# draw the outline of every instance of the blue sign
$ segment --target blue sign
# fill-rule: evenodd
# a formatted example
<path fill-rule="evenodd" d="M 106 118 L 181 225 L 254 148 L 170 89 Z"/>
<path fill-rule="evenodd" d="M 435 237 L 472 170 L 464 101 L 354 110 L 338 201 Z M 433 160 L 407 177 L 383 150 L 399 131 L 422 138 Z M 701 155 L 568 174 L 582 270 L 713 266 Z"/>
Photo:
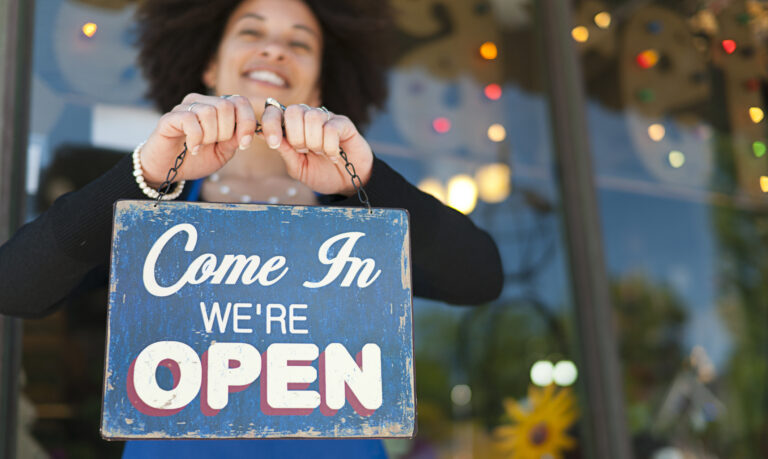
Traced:
<path fill-rule="evenodd" d="M 110 282 L 107 346 L 101 436 L 110 439 L 170 438 L 278 438 L 413 437 L 415 429 L 415 403 L 413 369 L 412 301 L 408 215 L 405 210 L 195 203 L 136 201 L 119 201 L 115 207 Z"/>

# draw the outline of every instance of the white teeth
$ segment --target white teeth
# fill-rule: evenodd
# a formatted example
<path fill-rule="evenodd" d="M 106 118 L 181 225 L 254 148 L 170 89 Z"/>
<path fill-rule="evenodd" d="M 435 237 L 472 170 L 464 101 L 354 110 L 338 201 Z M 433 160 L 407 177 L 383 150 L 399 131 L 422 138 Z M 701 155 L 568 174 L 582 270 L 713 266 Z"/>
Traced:
<path fill-rule="evenodd" d="M 285 80 L 284 80 L 278 75 L 273 72 L 264 70 L 257 71 L 249 72 L 248 77 L 252 79 L 269 83 L 280 86 L 286 86 Z"/>

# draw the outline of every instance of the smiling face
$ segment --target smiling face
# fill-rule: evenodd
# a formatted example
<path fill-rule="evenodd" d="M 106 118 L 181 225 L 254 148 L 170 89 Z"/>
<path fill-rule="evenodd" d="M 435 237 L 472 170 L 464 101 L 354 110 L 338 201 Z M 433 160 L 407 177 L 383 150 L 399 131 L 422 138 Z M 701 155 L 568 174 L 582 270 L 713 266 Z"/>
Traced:
<path fill-rule="evenodd" d="M 321 28 L 311 10 L 300 0 L 245 0 L 234 12 L 227 22 L 217 53 L 202 76 L 205 85 L 214 89 L 217 95 L 236 94 L 248 97 L 259 114 L 267 97 L 273 97 L 285 105 L 304 103 L 314 106 L 320 105 L 320 75 L 323 45 Z"/>

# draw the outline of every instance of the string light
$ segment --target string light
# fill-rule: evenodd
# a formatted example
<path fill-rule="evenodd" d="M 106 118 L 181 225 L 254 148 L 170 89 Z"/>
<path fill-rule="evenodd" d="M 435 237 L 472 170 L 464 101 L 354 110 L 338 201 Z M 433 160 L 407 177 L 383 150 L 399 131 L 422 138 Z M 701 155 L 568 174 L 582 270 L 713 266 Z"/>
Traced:
<path fill-rule="evenodd" d="M 639 66 L 644 69 L 648 69 L 653 67 L 657 64 L 659 60 L 659 56 L 658 52 L 652 49 L 648 49 L 643 51 L 636 56 L 636 61 Z"/>
<path fill-rule="evenodd" d="M 764 193 L 768 193 L 768 176 L 761 176 L 760 179 L 760 185 L 761 189 Z"/>
<path fill-rule="evenodd" d="M 498 203 L 502 202 L 509 196 L 510 190 L 510 180 L 511 172 L 508 165 L 501 163 L 495 163 L 483 166 L 476 172 L 475 177 L 478 188 L 480 198 L 484 201 L 490 203 Z"/>
<path fill-rule="evenodd" d="M 431 178 L 424 178 L 417 186 L 420 190 L 434 197 L 443 203 L 445 203 L 446 199 L 446 195 L 445 190 L 441 182 L 435 179 Z"/>
<path fill-rule="evenodd" d="M 504 127 L 500 124 L 497 123 L 492 125 L 488 128 L 487 134 L 489 139 L 494 142 L 502 142 L 506 137 L 506 131 Z"/>
<path fill-rule="evenodd" d="M 602 29 L 606 29 L 610 26 L 611 22 L 611 15 L 606 12 L 598 12 L 594 17 L 594 21 L 597 26 Z"/>
<path fill-rule="evenodd" d="M 449 132 L 451 128 L 451 123 L 449 119 L 444 117 L 440 117 L 433 120 L 432 125 L 433 129 L 438 133 L 443 134 Z"/>
<path fill-rule="evenodd" d="M 681 151 L 674 150 L 669 153 L 668 158 L 670 165 L 674 168 L 679 168 L 683 166 L 685 162 L 685 156 Z"/>
<path fill-rule="evenodd" d="M 475 182 L 471 176 L 463 174 L 459 174 L 450 179 L 447 186 L 447 204 L 460 212 L 467 214 L 471 213 L 475 208 L 477 201 L 478 191 Z"/>
<path fill-rule="evenodd" d="M 768 149 L 768 148 L 764 142 L 760 141 L 755 141 L 752 145 L 753 152 L 756 157 L 761 157 L 765 154 Z"/>
<path fill-rule="evenodd" d="M 89 23 L 84 24 L 81 29 L 83 34 L 87 37 L 90 38 L 95 34 L 98 28 L 97 24 L 96 24 L 92 22 L 87 22 Z"/>
<path fill-rule="evenodd" d="M 501 98 L 502 94 L 502 89 L 500 85 L 494 83 L 487 85 L 484 89 L 484 93 L 487 98 L 491 100 L 497 100 Z"/>
<path fill-rule="evenodd" d="M 764 118 L 764 112 L 761 108 L 752 106 L 754 107 L 749 107 L 749 115 L 752 121 L 756 124 L 761 122 Z"/>
<path fill-rule="evenodd" d="M 654 141 L 658 142 L 662 140 L 665 136 L 665 127 L 661 124 L 655 123 L 648 126 L 648 134 L 650 138 Z"/>
<path fill-rule="evenodd" d="M 550 361 L 542 360 L 534 363 L 530 370 L 530 379 L 536 386 L 544 387 L 552 384 L 553 380 L 554 365 Z"/>
<path fill-rule="evenodd" d="M 557 385 L 565 387 L 574 384 L 578 375 L 578 371 L 576 366 L 572 361 L 564 360 L 554 365 L 552 376 L 554 381 Z"/>
<path fill-rule="evenodd" d="M 653 90 L 649 88 L 643 88 L 638 91 L 637 94 L 638 99 L 645 103 L 651 102 L 655 100 L 655 94 Z"/>
<path fill-rule="evenodd" d="M 572 29 L 572 37 L 576 42 L 582 43 L 586 42 L 589 38 L 589 32 L 587 28 L 583 26 L 577 26 Z"/>
<path fill-rule="evenodd" d="M 722 40 L 721 44 L 724 50 L 727 54 L 731 54 L 736 50 L 737 46 L 736 42 L 734 40 L 730 39 L 724 39 L 726 40 Z"/>
<path fill-rule="evenodd" d="M 494 60 L 498 55 L 498 50 L 496 45 L 492 42 L 486 42 L 481 45 L 480 50 L 480 54 L 484 59 L 489 60 Z"/>

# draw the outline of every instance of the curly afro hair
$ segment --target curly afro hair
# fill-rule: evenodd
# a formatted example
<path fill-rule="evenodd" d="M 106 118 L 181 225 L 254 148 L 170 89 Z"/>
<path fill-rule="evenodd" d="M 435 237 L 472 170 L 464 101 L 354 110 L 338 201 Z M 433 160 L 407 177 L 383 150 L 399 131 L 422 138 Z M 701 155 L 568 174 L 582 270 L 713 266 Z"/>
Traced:
<path fill-rule="evenodd" d="M 324 40 L 321 76 L 321 88 L 323 104 L 333 111 L 347 116 L 361 129 L 369 122 L 370 107 L 381 107 L 387 95 L 386 72 L 391 56 L 392 14 L 385 0 L 302 0 L 313 12 L 321 26 Z M 229 17 L 244 0 L 145 0 L 140 2 L 136 13 L 139 51 L 138 61 L 149 84 L 147 95 L 163 113 L 169 111 L 191 92 L 206 93 L 207 89 L 202 81 L 202 74 L 216 52 Z"/>

